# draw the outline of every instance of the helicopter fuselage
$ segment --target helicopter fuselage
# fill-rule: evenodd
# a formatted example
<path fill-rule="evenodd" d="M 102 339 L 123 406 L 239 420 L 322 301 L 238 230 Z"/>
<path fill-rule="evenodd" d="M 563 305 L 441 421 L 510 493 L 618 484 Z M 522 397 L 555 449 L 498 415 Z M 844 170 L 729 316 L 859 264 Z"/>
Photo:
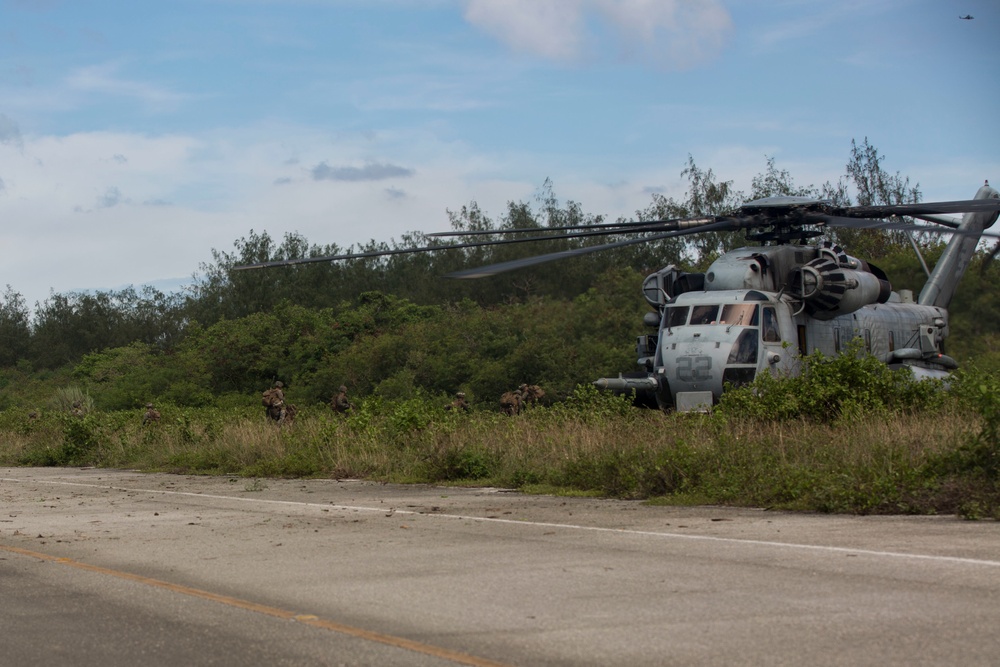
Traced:
<path fill-rule="evenodd" d="M 646 324 L 657 331 L 637 339 L 637 362 L 645 371 L 644 377 L 599 379 L 598 387 L 652 394 L 660 407 L 681 410 L 701 409 L 717 402 L 726 387 L 751 383 L 761 373 L 794 375 L 799 372 L 802 357 L 817 351 L 829 357 L 847 352 L 856 338 L 855 351 L 871 354 L 893 367 L 908 366 L 920 377 L 945 377 L 957 364 L 943 353 L 943 342 L 948 334 L 948 312 L 944 307 L 917 304 L 909 291 L 894 292 L 881 269 L 850 256 L 833 243 L 740 248 L 729 252 L 715 261 L 704 274 L 688 274 L 671 265 L 645 279 L 643 291 L 654 312 L 647 315 Z"/>
<path fill-rule="evenodd" d="M 956 364 L 941 353 L 941 344 L 947 333 L 947 312 L 941 308 L 917 305 L 905 294 L 901 297 L 894 293 L 886 303 L 866 305 L 851 312 L 822 320 L 804 312 L 801 300 L 782 293 L 751 290 L 683 292 L 664 307 L 657 334 L 638 337 L 639 364 L 648 370 L 647 388 L 653 390 L 660 407 L 675 407 L 680 410 L 695 409 L 717 402 L 726 386 L 739 386 L 753 381 L 759 373 L 797 374 L 802 356 L 818 351 L 827 356 L 845 353 L 853 340 L 858 339 L 857 347 L 889 364 L 913 366 L 917 375 L 943 377 Z"/>

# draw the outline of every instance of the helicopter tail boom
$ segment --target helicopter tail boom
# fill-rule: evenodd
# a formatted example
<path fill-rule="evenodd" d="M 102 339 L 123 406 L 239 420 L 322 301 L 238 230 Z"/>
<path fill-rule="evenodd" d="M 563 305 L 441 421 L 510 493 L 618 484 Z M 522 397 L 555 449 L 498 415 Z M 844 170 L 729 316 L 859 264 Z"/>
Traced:
<path fill-rule="evenodd" d="M 969 212 L 965 213 L 958 230 L 964 234 L 956 234 L 948 244 L 917 299 L 919 304 L 947 308 L 954 294 L 958 284 L 965 272 L 974 254 L 982 232 L 994 224 L 999 212 L 995 211 Z M 1000 193 L 986 183 L 975 195 L 975 200 L 1000 199 Z"/>

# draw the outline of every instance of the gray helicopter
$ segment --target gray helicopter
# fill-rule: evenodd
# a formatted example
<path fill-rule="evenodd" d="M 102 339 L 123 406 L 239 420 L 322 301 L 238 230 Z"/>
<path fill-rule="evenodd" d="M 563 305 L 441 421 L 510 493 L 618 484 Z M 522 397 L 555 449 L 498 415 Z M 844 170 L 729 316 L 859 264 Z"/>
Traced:
<path fill-rule="evenodd" d="M 864 349 L 893 368 L 908 367 L 917 377 L 945 378 L 958 364 L 942 350 L 948 331 L 948 306 L 981 238 L 1000 214 L 1000 193 L 986 183 L 971 200 L 913 204 L 844 207 L 825 200 L 800 197 L 770 197 L 749 202 L 728 215 L 652 221 L 605 223 L 519 230 L 441 232 L 428 236 L 473 239 L 478 236 L 515 233 L 518 237 L 267 262 L 234 268 L 247 269 L 555 239 L 625 235 L 638 237 L 514 260 L 448 274 L 452 278 L 479 278 L 612 248 L 711 231 L 743 231 L 748 240 L 762 244 L 724 253 L 703 273 L 691 273 L 670 265 L 646 277 L 641 288 L 651 309 L 643 323 L 656 332 L 638 336 L 636 348 L 639 372 L 595 381 L 600 388 L 652 397 L 661 409 L 694 410 L 717 403 L 725 387 L 751 383 L 759 373 L 796 374 L 802 357 L 817 350 L 828 356 L 845 353 L 857 338 Z M 817 239 L 828 226 L 944 233 L 953 235 L 919 295 L 893 290 L 884 272 L 866 261 L 851 256 L 835 244 Z M 900 216 L 920 219 L 936 225 L 915 225 Z M 963 213 L 961 223 L 947 215 Z"/>
<path fill-rule="evenodd" d="M 671 265 L 645 278 L 643 292 L 654 311 L 644 321 L 657 332 L 638 337 L 638 363 L 647 373 L 637 378 L 602 378 L 595 383 L 606 389 L 652 392 L 661 407 L 674 407 L 679 411 L 703 408 L 717 402 L 725 386 L 751 383 L 758 373 L 797 374 L 801 357 L 818 350 L 828 357 L 845 352 L 853 339 L 859 339 L 865 350 L 893 368 L 908 367 L 918 377 L 944 378 L 958 365 L 941 350 L 949 332 L 947 308 L 985 230 L 997 220 L 1000 194 L 986 183 L 971 202 L 837 208 L 824 201 L 776 196 L 748 203 L 740 209 L 745 217 L 733 220 L 735 226 L 755 224 L 760 217 L 774 216 L 772 230 L 748 237 L 779 242 L 776 246 L 739 248 L 718 258 L 704 274 L 688 274 Z M 833 243 L 783 243 L 809 223 L 881 229 L 915 229 L 914 225 L 899 222 L 877 223 L 871 217 L 907 215 L 950 226 L 956 223 L 937 214 L 965 211 L 962 221 L 952 228 L 953 236 L 916 299 L 910 290 L 893 291 L 884 273 L 874 265 L 850 256 Z"/>

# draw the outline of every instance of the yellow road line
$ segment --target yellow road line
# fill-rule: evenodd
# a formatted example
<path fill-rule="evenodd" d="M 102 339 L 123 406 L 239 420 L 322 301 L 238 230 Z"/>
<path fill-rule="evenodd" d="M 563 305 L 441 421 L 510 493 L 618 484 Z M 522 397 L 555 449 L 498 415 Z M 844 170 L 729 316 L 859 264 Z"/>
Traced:
<path fill-rule="evenodd" d="M 351 626 L 307 614 L 303 614 L 182 585 L 155 579 L 131 573 L 89 564 L 80 561 L 6 545 L 0 545 L 0 550 L 61 564 L 82 570 L 94 572 L 144 584 L 181 594 L 225 604 L 234 607 L 286 620 L 292 620 L 315 627 L 447 660 L 458 664 L 476 667 L 509 667 L 508 665 L 444 648 Z"/>

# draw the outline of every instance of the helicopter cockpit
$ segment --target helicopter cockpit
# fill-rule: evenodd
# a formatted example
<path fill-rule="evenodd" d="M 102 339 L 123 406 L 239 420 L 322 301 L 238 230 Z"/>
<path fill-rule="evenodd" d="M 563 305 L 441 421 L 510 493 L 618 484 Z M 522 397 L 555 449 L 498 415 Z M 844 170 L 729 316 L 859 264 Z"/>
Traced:
<path fill-rule="evenodd" d="M 662 321 L 663 328 L 668 329 L 679 326 L 688 325 L 733 325 L 758 326 L 758 310 L 756 304 L 748 303 L 728 303 L 726 304 L 701 304 L 692 306 L 684 305 L 669 306 L 665 310 Z"/>
<path fill-rule="evenodd" d="M 768 295 L 757 290 L 743 290 L 735 293 L 691 292 L 679 294 L 662 311 L 659 330 L 654 340 L 639 338 L 640 351 L 644 345 L 652 353 L 646 359 L 646 367 L 660 377 L 659 388 L 669 387 L 672 402 L 689 400 L 708 402 L 719 395 L 725 385 L 739 386 L 753 381 L 760 369 L 777 358 L 782 341 L 776 305 Z"/>

